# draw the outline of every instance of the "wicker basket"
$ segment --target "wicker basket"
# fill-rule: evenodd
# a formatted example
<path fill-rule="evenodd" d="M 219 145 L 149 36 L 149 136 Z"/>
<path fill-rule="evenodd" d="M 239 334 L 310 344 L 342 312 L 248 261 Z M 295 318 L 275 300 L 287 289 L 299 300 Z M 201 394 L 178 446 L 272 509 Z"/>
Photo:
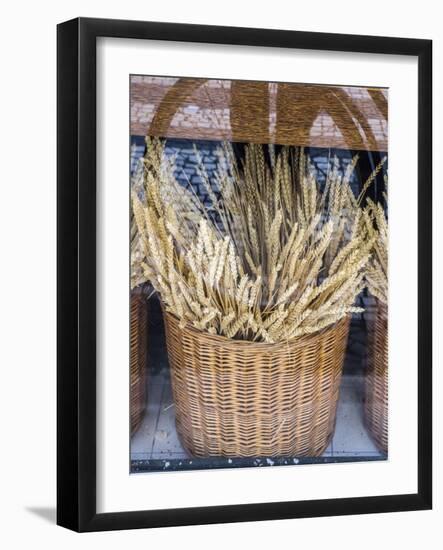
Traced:
<path fill-rule="evenodd" d="M 147 298 L 143 286 L 139 286 L 131 291 L 130 300 L 130 419 L 131 433 L 135 432 L 139 426 L 144 415 L 146 404 L 146 377 L 147 355 Z"/>
<path fill-rule="evenodd" d="M 380 450 L 387 454 L 388 448 L 388 306 L 377 300 L 376 300 L 373 321 L 369 323 L 368 330 L 368 367 L 365 388 L 365 421 L 369 431 Z"/>
<path fill-rule="evenodd" d="M 200 332 L 188 326 L 181 330 L 178 320 L 171 313 L 165 313 L 165 324 L 175 406 L 177 431 L 183 446 L 191 455 L 199 457 L 218 456 L 246 457 L 267 456 L 320 456 L 328 445 L 334 429 L 337 401 L 349 326 L 349 317 L 316 334 L 300 338 L 289 343 L 267 344 L 233 340 Z"/>

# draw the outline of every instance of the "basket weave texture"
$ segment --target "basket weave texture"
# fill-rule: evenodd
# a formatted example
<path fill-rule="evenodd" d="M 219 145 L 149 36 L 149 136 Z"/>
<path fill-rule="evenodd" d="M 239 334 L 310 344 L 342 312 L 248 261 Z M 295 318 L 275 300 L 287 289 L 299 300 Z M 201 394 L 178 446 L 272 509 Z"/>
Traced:
<path fill-rule="evenodd" d="M 177 431 L 183 446 L 191 455 L 199 457 L 218 456 L 248 457 L 255 456 L 320 456 L 328 445 L 334 429 L 337 402 L 350 319 L 345 318 L 321 332 L 285 343 L 268 344 L 234 340 L 201 332 L 189 326 L 181 329 L 175 315 L 165 312 L 165 326 L 176 415 Z"/>
<path fill-rule="evenodd" d="M 376 299 L 376 304 L 373 323 L 369 323 L 368 330 L 368 367 L 366 379 L 365 400 L 365 418 L 366 424 L 378 448 L 387 454 L 388 448 L 388 306 Z"/>
<path fill-rule="evenodd" d="M 147 357 L 147 300 L 143 287 L 137 287 L 131 291 L 130 300 L 130 419 L 131 433 L 135 432 L 139 426 L 143 417 L 146 405 L 146 379 Z"/>

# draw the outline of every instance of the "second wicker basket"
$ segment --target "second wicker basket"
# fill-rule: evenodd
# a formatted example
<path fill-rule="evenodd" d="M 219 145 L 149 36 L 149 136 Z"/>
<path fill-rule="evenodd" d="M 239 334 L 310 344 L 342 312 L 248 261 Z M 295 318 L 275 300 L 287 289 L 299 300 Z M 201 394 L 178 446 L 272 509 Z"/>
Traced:
<path fill-rule="evenodd" d="M 142 420 L 145 411 L 147 394 L 146 387 L 147 349 L 147 299 L 143 285 L 132 289 L 130 297 L 130 420 L 131 434 L 137 430 Z"/>
<path fill-rule="evenodd" d="M 373 321 L 369 323 L 368 330 L 368 367 L 365 385 L 365 421 L 369 431 L 380 450 L 387 454 L 388 448 L 388 307 L 380 301 L 376 300 Z"/>

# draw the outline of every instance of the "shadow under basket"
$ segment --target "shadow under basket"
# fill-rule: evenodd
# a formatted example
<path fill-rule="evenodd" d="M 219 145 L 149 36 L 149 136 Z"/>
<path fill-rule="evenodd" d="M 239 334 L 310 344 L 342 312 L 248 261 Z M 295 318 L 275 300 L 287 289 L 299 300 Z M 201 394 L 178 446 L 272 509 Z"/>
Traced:
<path fill-rule="evenodd" d="M 147 392 L 146 393 L 147 345 L 147 322 L 148 310 L 147 297 L 145 291 L 144 284 L 132 290 L 130 296 L 130 420 L 131 434 L 135 432 L 139 426 L 143 418 L 146 406 Z"/>
<path fill-rule="evenodd" d="M 315 334 L 294 339 L 290 342 L 271 344 L 234 340 L 201 332 L 189 326 L 181 329 L 175 315 L 165 312 L 164 317 L 173 393 L 175 405 L 177 431 L 182 444 L 189 454 L 196 457 L 225 456 L 235 457 L 320 456 L 328 445 L 334 430 L 340 383 L 349 327 L 349 317 L 344 318 L 335 324 Z"/>
<path fill-rule="evenodd" d="M 365 384 L 365 423 L 371 435 L 379 449 L 384 453 L 388 453 L 388 307 L 380 301 L 376 300 L 372 322 L 368 322 L 368 366 Z"/>

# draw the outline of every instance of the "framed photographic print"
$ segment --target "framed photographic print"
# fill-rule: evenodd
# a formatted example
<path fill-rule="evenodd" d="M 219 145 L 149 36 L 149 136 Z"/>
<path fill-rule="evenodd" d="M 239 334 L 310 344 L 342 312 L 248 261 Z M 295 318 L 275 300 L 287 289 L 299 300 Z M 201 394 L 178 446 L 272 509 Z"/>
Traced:
<path fill-rule="evenodd" d="M 88 531 L 428 509 L 432 494 L 431 309 L 431 41 L 423 40 L 79 18 L 58 25 L 58 523 L 73 530 Z"/>

